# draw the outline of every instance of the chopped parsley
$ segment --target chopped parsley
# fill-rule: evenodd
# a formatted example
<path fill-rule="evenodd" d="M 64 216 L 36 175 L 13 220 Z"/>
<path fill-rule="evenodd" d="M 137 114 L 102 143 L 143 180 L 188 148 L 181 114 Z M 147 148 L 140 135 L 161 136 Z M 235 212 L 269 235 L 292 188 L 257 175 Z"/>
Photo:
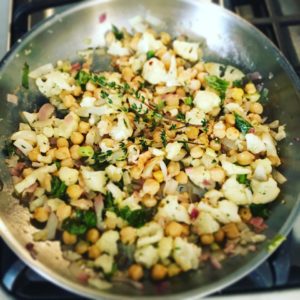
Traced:
<path fill-rule="evenodd" d="M 238 130 L 244 134 L 247 134 L 250 129 L 254 127 L 247 121 L 239 115 L 236 113 L 234 113 L 235 119 L 235 125 Z"/>
<path fill-rule="evenodd" d="M 244 184 L 248 186 L 250 185 L 250 181 L 247 177 L 247 174 L 239 174 L 238 176 L 237 174 L 237 178 L 236 176 L 238 182 L 241 184 Z"/>
<path fill-rule="evenodd" d="M 263 219 L 267 219 L 270 215 L 270 211 L 269 207 L 265 204 L 251 204 L 249 207 L 253 216 L 256 217 L 262 217 Z"/>
<path fill-rule="evenodd" d="M 184 103 L 189 106 L 191 106 L 193 103 L 193 98 L 190 96 L 184 99 Z"/>
<path fill-rule="evenodd" d="M 176 117 L 177 120 L 182 121 L 184 122 L 185 120 L 185 114 L 181 112 L 179 112 Z"/>
<path fill-rule="evenodd" d="M 93 158 L 95 161 L 93 168 L 97 170 L 102 170 L 106 168 L 109 164 L 108 159 L 113 153 L 112 150 L 109 150 L 105 152 L 103 152 L 100 150 L 94 152 Z"/>
<path fill-rule="evenodd" d="M 219 93 L 221 99 L 224 100 L 225 98 L 226 91 L 230 83 L 225 80 L 221 79 L 216 76 L 206 76 L 205 79 L 209 87 L 213 88 L 215 90 Z"/>
<path fill-rule="evenodd" d="M 154 57 L 155 56 L 155 52 L 156 51 L 150 50 L 146 53 L 147 57 L 147 61 L 148 60 Z"/>
<path fill-rule="evenodd" d="M 76 81 L 83 89 L 85 86 L 91 78 L 90 74 L 82 70 L 81 70 L 76 74 L 75 79 Z"/>
<path fill-rule="evenodd" d="M 115 25 L 112 25 L 112 31 L 114 35 L 117 40 L 121 40 L 125 37 L 124 36 L 123 32 L 118 29 Z"/>
<path fill-rule="evenodd" d="M 239 79 L 241 80 L 234 80 L 232 84 L 233 87 L 242 88 L 243 86 L 243 79 Z"/>
<path fill-rule="evenodd" d="M 259 101 L 260 103 L 265 104 L 269 101 L 269 90 L 267 88 L 263 88 L 261 92 L 260 91 L 260 96 Z"/>
<path fill-rule="evenodd" d="M 59 179 L 60 178 L 56 176 L 52 176 L 51 185 L 51 190 L 49 194 L 55 198 L 59 198 L 61 199 L 65 197 L 67 187 L 65 183 Z"/>
<path fill-rule="evenodd" d="M 22 73 L 22 86 L 27 89 L 29 88 L 29 66 L 26 61 L 23 66 Z"/>
<path fill-rule="evenodd" d="M 205 132 L 209 131 L 208 130 L 208 123 L 207 119 L 203 118 L 205 119 L 202 119 L 201 124 L 202 128 L 203 126 L 202 130 Z"/>
<path fill-rule="evenodd" d="M 16 147 L 14 146 L 12 141 L 5 141 L 5 144 L 2 151 L 3 151 L 4 155 L 8 156 L 9 157 L 10 157 L 16 154 Z"/>
<path fill-rule="evenodd" d="M 166 147 L 167 143 L 166 131 L 164 130 L 163 129 L 160 135 L 163 146 Z"/>

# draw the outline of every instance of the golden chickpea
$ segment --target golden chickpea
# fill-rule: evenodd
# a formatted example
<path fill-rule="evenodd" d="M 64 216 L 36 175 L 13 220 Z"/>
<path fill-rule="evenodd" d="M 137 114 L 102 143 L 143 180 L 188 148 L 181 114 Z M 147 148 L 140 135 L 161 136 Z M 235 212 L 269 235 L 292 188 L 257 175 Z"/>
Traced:
<path fill-rule="evenodd" d="M 158 171 L 153 172 L 153 174 L 152 174 L 155 180 L 160 183 L 164 181 L 164 177 L 162 171 L 160 170 L 156 170 Z"/>
<path fill-rule="evenodd" d="M 123 79 L 127 82 L 130 82 L 134 76 L 133 70 L 129 67 L 125 67 L 125 69 L 124 67 L 122 71 L 122 75 Z"/>
<path fill-rule="evenodd" d="M 176 264 L 172 263 L 174 264 L 170 264 L 168 267 L 168 275 L 169 277 L 173 277 L 179 274 L 181 271 L 180 267 Z"/>
<path fill-rule="evenodd" d="M 178 175 L 176 175 L 175 180 L 180 184 L 187 184 L 188 180 L 188 178 L 185 172 L 181 171 L 180 171 Z"/>
<path fill-rule="evenodd" d="M 83 134 L 87 134 L 89 132 L 90 128 L 90 124 L 88 122 L 80 121 L 78 127 L 78 131 Z"/>
<path fill-rule="evenodd" d="M 121 240 L 123 244 L 133 244 L 135 241 L 137 236 L 136 229 L 130 226 L 128 226 L 121 229 L 120 234 Z"/>
<path fill-rule="evenodd" d="M 61 221 L 67 218 L 71 215 L 72 209 L 70 205 L 66 205 L 65 203 L 61 204 L 60 204 L 57 209 L 56 212 L 57 218 L 58 216 L 59 221 Z"/>
<path fill-rule="evenodd" d="M 250 209 L 246 207 L 242 207 L 241 209 L 240 207 L 239 214 L 241 217 L 241 218 L 244 222 L 248 222 L 252 217 L 252 214 Z"/>
<path fill-rule="evenodd" d="M 87 252 L 89 247 L 89 244 L 86 242 L 81 240 L 81 241 L 78 242 L 75 247 L 75 251 L 79 254 L 81 254 L 81 255 Z"/>
<path fill-rule="evenodd" d="M 72 133 L 70 138 L 73 144 L 78 145 L 82 143 L 84 139 L 84 136 L 79 132 L 72 132 Z"/>
<path fill-rule="evenodd" d="M 205 245 L 211 245 L 214 241 L 214 236 L 211 234 L 204 234 L 202 235 L 201 235 L 200 239 L 202 244 Z"/>
<path fill-rule="evenodd" d="M 169 33 L 163 32 L 160 33 L 160 38 L 162 42 L 164 45 L 168 45 L 171 41 L 171 37 Z"/>
<path fill-rule="evenodd" d="M 171 161 L 170 161 L 167 167 L 168 173 L 171 177 L 177 176 L 180 172 L 180 166 L 179 162 Z"/>
<path fill-rule="evenodd" d="M 230 96 L 236 101 L 240 102 L 242 99 L 244 95 L 244 93 L 243 89 L 239 88 L 235 88 L 237 87 L 233 88 L 230 91 Z"/>
<path fill-rule="evenodd" d="M 45 189 L 48 192 L 52 191 L 51 190 L 51 180 L 52 178 L 50 174 L 46 173 L 43 177 L 44 178 L 40 178 L 42 179 L 40 182 L 41 187 Z"/>
<path fill-rule="evenodd" d="M 189 126 L 189 128 L 188 126 L 185 132 L 188 138 L 192 140 L 194 140 L 198 137 L 199 133 L 199 128 L 193 126 Z"/>
<path fill-rule="evenodd" d="M 225 238 L 225 234 L 223 230 L 221 229 L 218 230 L 218 231 L 214 233 L 214 237 L 215 241 L 219 243 L 223 242 L 224 238 Z"/>
<path fill-rule="evenodd" d="M 178 107 L 179 105 L 179 98 L 178 96 L 173 94 L 168 94 L 170 95 L 167 95 L 165 99 L 166 103 L 167 106 Z"/>
<path fill-rule="evenodd" d="M 145 194 L 154 195 L 158 192 L 160 188 L 160 184 L 154 179 L 149 178 L 151 179 L 146 179 L 143 185 L 143 191 Z"/>
<path fill-rule="evenodd" d="M 28 158 L 33 162 L 36 162 L 38 159 L 38 155 L 39 157 L 40 152 L 38 147 L 33 148 L 28 154 Z"/>
<path fill-rule="evenodd" d="M 65 159 L 61 161 L 61 167 L 67 167 L 72 168 L 74 167 L 74 163 L 71 157 L 66 159 Z"/>
<path fill-rule="evenodd" d="M 76 160 L 80 159 L 79 151 L 79 147 L 81 146 L 77 145 L 73 145 L 70 149 L 70 154 L 72 159 Z"/>
<path fill-rule="evenodd" d="M 128 270 L 128 275 L 132 280 L 137 281 L 141 280 L 143 278 L 144 274 L 142 266 L 138 264 L 134 264 L 130 266 Z"/>
<path fill-rule="evenodd" d="M 55 152 L 55 158 L 59 160 L 63 160 L 69 158 L 70 156 L 69 148 L 67 147 L 60 147 L 62 148 L 58 148 Z"/>
<path fill-rule="evenodd" d="M 142 202 L 144 206 L 149 208 L 153 207 L 157 205 L 157 200 L 152 196 L 148 194 L 145 194 L 142 198 Z"/>
<path fill-rule="evenodd" d="M 73 185 L 68 186 L 66 192 L 68 196 L 72 199 L 79 199 L 79 198 L 83 192 L 83 190 L 81 186 L 77 184 L 73 184 Z"/>
<path fill-rule="evenodd" d="M 99 231 L 95 228 L 92 228 L 88 230 L 86 234 L 86 240 L 92 243 L 94 243 L 99 239 L 100 235 Z"/>
<path fill-rule="evenodd" d="M 33 172 L 33 169 L 31 168 L 25 168 L 22 173 L 23 176 L 26 177 L 29 175 Z"/>
<path fill-rule="evenodd" d="M 49 217 L 49 210 L 47 208 L 43 207 L 37 207 L 35 210 L 33 215 L 34 219 L 35 219 L 39 222 L 43 223 L 47 221 Z"/>
<path fill-rule="evenodd" d="M 229 127 L 228 129 L 227 127 L 226 133 L 226 137 L 231 140 L 234 140 L 238 139 L 238 138 L 240 134 L 239 130 L 234 127 Z"/>
<path fill-rule="evenodd" d="M 210 174 L 212 180 L 216 182 L 221 183 L 225 180 L 225 172 L 222 167 L 218 166 L 217 166 L 215 167 L 214 167 L 209 170 Z"/>
<path fill-rule="evenodd" d="M 225 225 L 224 224 L 223 228 L 222 228 L 226 235 L 228 239 L 233 239 L 238 238 L 240 233 L 239 232 L 237 225 L 234 223 L 229 223 Z"/>
<path fill-rule="evenodd" d="M 75 96 L 79 96 L 82 92 L 82 90 L 80 86 L 75 86 L 73 90 L 73 95 Z"/>
<path fill-rule="evenodd" d="M 181 97 L 185 97 L 186 96 L 186 92 L 185 92 L 184 88 L 181 87 L 176 89 L 176 94 Z"/>
<path fill-rule="evenodd" d="M 65 95 L 62 100 L 63 100 L 63 104 L 64 104 L 66 108 L 69 108 L 75 104 L 76 104 L 76 100 L 73 95 L 69 94 L 70 95 Z"/>
<path fill-rule="evenodd" d="M 251 103 L 250 106 L 250 112 L 253 113 L 258 114 L 262 114 L 263 110 L 263 106 L 258 102 L 253 102 L 255 103 Z"/>
<path fill-rule="evenodd" d="M 175 237 L 179 237 L 182 233 L 183 229 L 183 226 L 179 223 L 175 221 L 171 221 L 171 222 L 167 224 L 165 228 L 165 232 L 167 236 Z"/>
<path fill-rule="evenodd" d="M 199 146 L 196 146 L 192 148 L 190 152 L 191 157 L 197 159 L 197 158 L 201 158 L 202 157 L 204 153 L 203 149 Z"/>
<path fill-rule="evenodd" d="M 218 121 L 220 122 L 215 123 L 213 127 L 213 133 L 215 137 L 221 139 L 225 137 L 226 133 L 225 128 L 226 130 L 225 123 L 224 125 L 223 121 Z"/>
<path fill-rule="evenodd" d="M 181 235 L 185 237 L 188 237 L 190 234 L 190 229 L 189 225 L 185 224 L 182 224 L 182 233 Z"/>
<path fill-rule="evenodd" d="M 151 270 L 151 278 L 154 280 L 162 280 L 167 276 L 168 272 L 168 270 L 164 265 L 160 264 L 155 264 Z"/>
<path fill-rule="evenodd" d="M 254 124 L 260 124 L 262 121 L 262 119 L 260 115 L 258 114 L 250 113 L 248 116 L 249 120 Z"/>
<path fill-rule="evenodd" d="M 188 86 L 190 90 L 195 91 L 199 90 L 201 86 L 201 85 L 200 81 L 196 79 L 192 79 L 189 84 Z"/>
<path fill-rule="evenodd" d="M 256 88 L 254 84 L 252 83 L 248 83 L 244 86 L 246 87 L 244 88 L 247 94 L 255 94 L 256 92 Z"/>
<path fill-rule="evenodd" d="M 183 104 L 180 106 L 180 111 L 185 114 L 186 113 L 191 110 L 191 107 L 189 105 Z"/>
<path fill-rule="evenodd" d="M 143 169 L 142 167 L 137 166 L 133 166 L 130 170 L 130 174 L 133 179 L 139 179 L 141 176 Z"/>
<path fill-rule="evenodd" d="M 53 149 L 49 149 L 46 154 L 46 155 L 51 157 L 52 160 L 56 159 L 55 158 L 55 154 L 56 148 L 51 148 Z"/>
<path fill-rule="evenodd" d="M 101 253 L 101 252 L 98 246 L 97 245 L 93 245 L 89 247 L 88 250 L 88 255 L 90 259 L 95 259 L 99 257 Z"/>
<path fill-rule="evenodd" d="M 232 125 L 231 126 L 235 124 L 235 118 L 233 114 L 226 114 L 225 117 L 225 121 L 228 125 Z"/>
<path fill-rule="evenodd" d="M 70 147 L 69 146 L 68 140 L 62 137 L 61 137 L 57 139 L 56 143 L 58 148 L 66 147 Z"/>
<path fill-rule="evenodd" d="M 237 162 L 241 165 L 248 165 L 252 163 L 254 161 L 255 157 L 253 154 L 248 151 L 244 151 L 242 152 L 237 154 Z"/>
<path fill-rule="evenodd" d="M 217 151 L 221 150 L 221 143 L 217 140 L 213 139 L 215 140 L 211 140 L 210 143 L 210 145 L 209 145 L 211 149 L 215 150 L 213 151 Z"/>
<path fill-rule="evenodd" d="M 76 243 L 77 241 L 77 236 L 72 234 L 67 231 L 64 231 L 62 236 L 63 242 L 67 245 L 72 245 Z"/>

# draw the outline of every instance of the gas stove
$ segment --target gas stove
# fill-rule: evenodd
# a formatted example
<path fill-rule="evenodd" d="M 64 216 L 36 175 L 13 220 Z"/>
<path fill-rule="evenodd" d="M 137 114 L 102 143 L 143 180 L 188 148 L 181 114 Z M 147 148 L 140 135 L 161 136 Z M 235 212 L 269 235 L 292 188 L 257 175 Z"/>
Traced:
<path fill-rule="evenodd" d="M 300 249 L 300 215 L 293 229 L 287 239 L 273 255 L 253 272 L 236 283 L 214 295 L 215 298 L 245 299 L 257 297 L 263 293 L 263 299 L 272 299 L 286 297 L 295 299 L 300 297 L 300 258 L 298 254 Z M 276 44 L 290 61 L 298 75 L 300 76 L 300 0 L 214 0 L 214 2 L 227 8 L 243 17 L 252 23 Z M 32 270 L 16 257 L 13 253 L 0 238 L 0 299 L 37 299 L 52 300 L 83 299 L 60 288 L 47 281 Z M 39 21 L 67 8 L 81 0 L 1 0 L 0 7 L 0 16 L 2 23 L 0 30 L 0 59 L 7 50 L 33 26 Z"/>

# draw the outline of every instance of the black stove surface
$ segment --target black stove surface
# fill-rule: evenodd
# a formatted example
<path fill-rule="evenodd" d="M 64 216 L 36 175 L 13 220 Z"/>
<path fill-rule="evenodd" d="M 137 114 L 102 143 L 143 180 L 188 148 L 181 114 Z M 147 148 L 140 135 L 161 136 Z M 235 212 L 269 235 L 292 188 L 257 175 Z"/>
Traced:
<path fill-rule="evenodd" d="M 300 0 L 213 0 L 217 3 L 223 2 L 225 7 L 239 14 L 254 24 L 276 44 L 288 58 L 300 77 Z M 300 244 L 291 233 L 287 239 L 272 256 L 254 271 L 236 283 L 216 294 L 217 295 L 229 295 L 281 289 L 288 289 L 300 287 L 300 259 L 297 254 L 300 249 Z M 54 300 L 83 299 L 56 286 L 43 278 L 33 271 L 17 258 L 13 253 L 0 238 L 0 284 L 14 299 L 37 299 Z M 63 5 L 81 2 L 77 0 L 14 0 L 11 30 L 11 44 L 17 41 L 30 27 L 34 20 L 40 21 L 43 12 L 50 8 L 57 8 Z"/>

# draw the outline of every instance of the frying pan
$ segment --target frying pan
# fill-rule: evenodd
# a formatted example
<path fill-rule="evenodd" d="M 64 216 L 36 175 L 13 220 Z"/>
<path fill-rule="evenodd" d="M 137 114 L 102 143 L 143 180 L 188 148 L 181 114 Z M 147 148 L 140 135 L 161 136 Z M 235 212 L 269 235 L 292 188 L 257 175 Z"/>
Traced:
<path fill-rule="evenodd" d="M 0 161 L 0 176 L 4 186 L 0 194 L 0 228 L 1 236 L 9 246 L 23 261 L 40 274 L 54 283 L 70 291 L 90 298 L 128 299 L 137 298 L 141 299 L 150 298 L 158 295 L 163 299 L 194 299 L 219 290 L 243 277 L 266 259 L 270 254 L 267 249 L 268 243 L 278 235 L 287 235 L 298 212 L 299 203 L 300 153 L 299 135 L 300 121 L 299 89 L 300 85 L 299 79 L 287 61 L 276 47 L 261 33 L 245 21 L 220 7 L 194 0 L 154 0 L 150 1 L 120 0 L 100 0 L 98 1 L 87 1 L 63 13 L 56 15 L 37 26 L 5 56 L 0 67 L 0 97 L 1 101 L 0 118 L 0 141 L 2 146 L 11 133 L 16 130 L 19 119 L 19 112 L 25 109 L 29 110 L 35 108 L 41 97 L 32 82 L 29 92 L 16 88 L 20 85 L 22 68 L 26 60 L 32 69 L 46 63 L 68 58 L 73 60 L 77 58 L 77 50 L 87 48 L 87 38 L 91 42 L 90 47 L 95 47 L 103 43 L 103 33 L 109 28 L 109 24 L 128 27 L 128 19 L 137 15 L 155 17 L 162 21 L 160 30 L 164 30 L 176 35 L 183 33 L 202 43 L 205 60 L 232 64 L 242 69 L 245 73 L 257 70 L 261 73 L 270 92 L 270 101 L 265 108 L 266 113 L 270 120 L 278 119 L 282 123 L 286 124 L 287 137 L 280 145 L 280 153 L 283 163 L 281 170 L 289 181 L 283 185 L 279 198 L 273 206 L 271 216 L 268 221 L 267 240 L 258 247 L 258 251 L 245 256 L 232 257 L 225 261 L 221 270 L 213 270 L 208 267 L 173 278 L 164 284 L 164 289 L 158 289 L 152 282 L 146 282 L 143 290 L 139 290 L 120 284 L 115 284 L 112 289 L 101 291 L 83 284 L 74 279 L 68 268 L 68 262 L 62 258 L 59 242 L 39 242 L 34 244 L 34 251 L 27 251 L 32 242 L 32 233 L 36 230 L 29 224 L 29 212 L 12 197 L 12 182 L 2 154 Z M 6 93 L 16 93 L 20 99 L 17 106 L 6 101 Z M 107 19 L 103 24 L 99 24 L 99 16 L 106 12 Z M 104 68 L 105 59 L 98 59 L 98 67 Z"/>

